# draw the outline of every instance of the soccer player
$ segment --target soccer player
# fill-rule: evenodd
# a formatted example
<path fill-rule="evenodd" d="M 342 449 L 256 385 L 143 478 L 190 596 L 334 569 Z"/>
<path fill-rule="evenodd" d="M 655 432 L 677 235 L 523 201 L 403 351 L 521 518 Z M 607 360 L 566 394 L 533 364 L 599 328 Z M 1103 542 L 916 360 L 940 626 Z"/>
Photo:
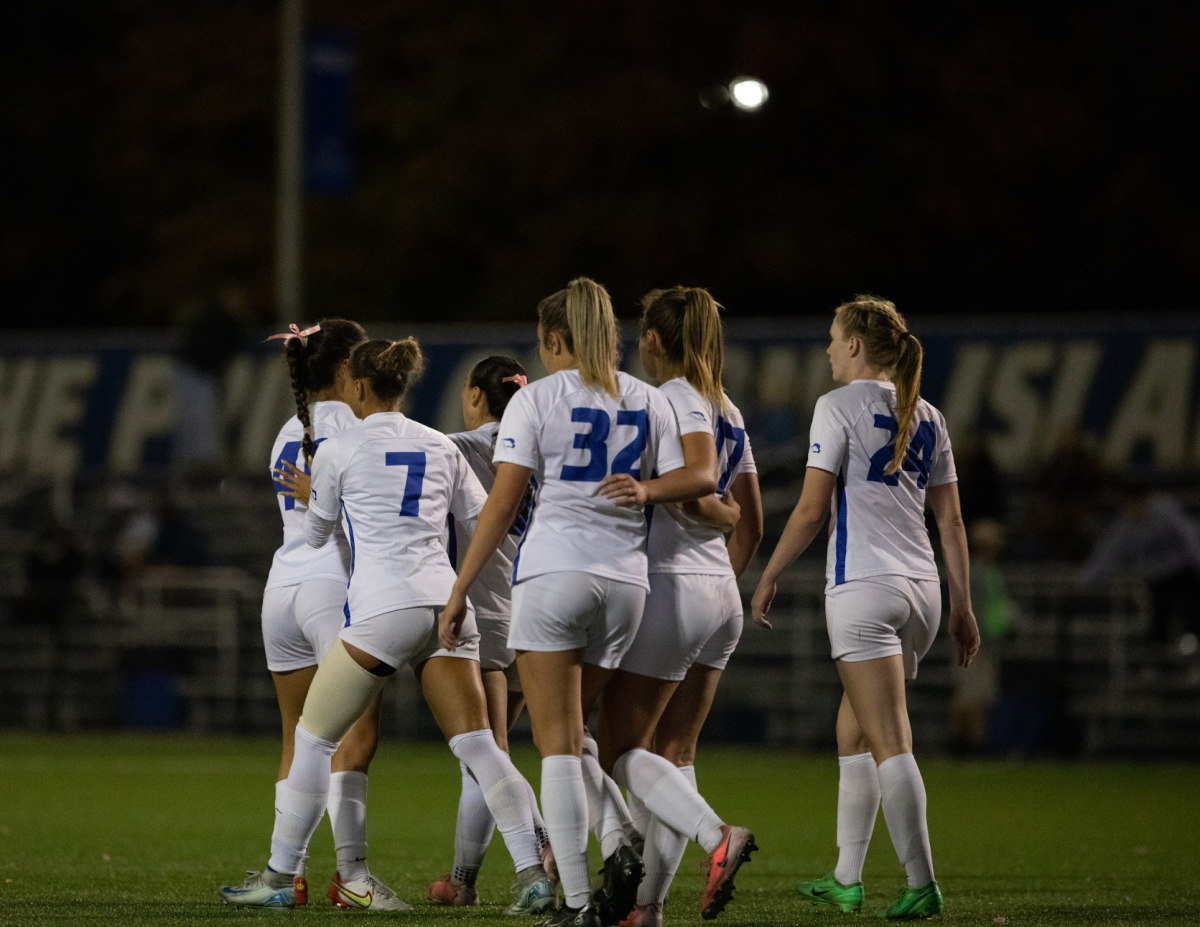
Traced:
<path fill-rule="evenodd" d="M 479 634 L 480 665 L 491 728 L 499 747 L 508 753 L 507 731 L 519 716 L 524 704 L 514 663 L 516 654 L 508 646 L 512 569 L 519 539 L 525 531 L 535 485 L 531 480 L 521 513 L 469 592 Z M 447 435 L 461 451 L 485 490 L 490 490 L 495 478 L 494 454 L 499 421 L 512 396 L 527 383 L 525 370 L 516 359 L 493 355 L 478 362 L 468 374 L 462 392 L 462 409 L 467 432 Z M 455 857 L 452 871 L 429 885 L 428 898 L 440 904 L 459 906 L 480 904 L 475 882 L 495 826 L 478 784 L 462 764 L 462 785 L 455 829 Z M 543 883 L 536 881 L 527 886 L 519 886 L 506 914 L 540 913 L 554 903 L 553 895 L 538 895 Z M 532 788 L 526 782 L 544 868 L 553 879 L 553 856 Z M 457 567 L 457 553 L 466 551 L 470 538 L 463 528 L 451 521 L 451 564 Z"/>
<path fill-rule="evenodd" d="M 941 618 L 940 584 L 924 516 L 927 496 L 939 529 L 950 594 L 949 628 L 961 667 L 969 665 L 981 642 L 970 599 L 967 539 L 962 524 L 953 458 L 943 415 L 919 396 L 923 349 L 891 301 L 861 295 L 837 308 L 830 330 L 829 356 L 834 380 L 845 385 L 821 397 L 814 410 L 806 476 L 801 497 L 751 599 L 755 620 L 766 620 L 780 575 L 808 546 L 832 513 L 827 560 L 826 616 L 832 651 L 844 689 L 837 724 L 840 777 L 837 826 L 838 864 L 825 878 L 799 883 L 798 892 L 813 904 L 855 913 L 863 907 L 862 868 L 880 803 L 898 857 L 906 868 L 908 883 L 883 915 L 895 921 L 932 917 L 943 911 L 943 899 L 934 874 L 926 818 L 926 791 L 914 756 L 904 688 L 935 637 Z"/>
<path fill-rule="evenodd" d="M 741 414 L 725 394 L 722 386 L 723 334 L 718 305 L 703 288 L 674 287 L 645 295 L 639 347 L 644 367 L 670 401 L 680 426 L 686 462 L 718 475 L 716 494 L 680 507 L 655 508 L 648 540 L 650 592 L 637 635 L 606 692 L 602 720 L 602 747 L 605 761 L 614 761 L 617 780 L 629 786 L 636 822 L 647 835 L 643 857 L 647 875 L 639 888 L 636 909 L 623 924 L 629 927 L 662 927 L 662 906 L 689 839 L 705 839 L 709 853 L 723 847 L 724 856 L 710 855 L 701 907 L 704 918 L 716 917 L 732 895 L 734 874 L 753 848 L 753 836 L 743 828 L 728 828 L 705 806 L 690 797 L 697 792 L 694 761 L 697 740 L 712 703 L 721 674 L 741 635 L 743 612 L 736 580 L 754 555 L 761 540 L 763 516 L 753 458 Z M 651 813 L 639 795 L 647 795 L 675 821 L 692 825 L 681 832 Z M 671 793 L 685 785 L 690 803 Z M 678 768 L 678 774 L 663 775 L 668 762 Z M 733 528 L 728 550 L 722 531 Z"/>
<path fill-rule="evenodd" d="M 534 508 L 515 563 L 509 646 L 517 652 L 517 665 L 542 763 L 541 799 L 565 897 L 563 905 L 545 922 L 550 927 L 595 927 L 601 918 L 591 898 L 587 858 L 588 806 L 582 763 L 584 715 L 597 701 L 635 635 L 648 589 L 645 548 L 646 520 L 642 512 L 616 503 L 624 490 L 611 491 L 613 474 L 660 475 L 640 485 L 645 502 L 683 502 L 712 492 L 716 483 L 685 469 L 674 414 L 661 392 L 617 370 L 617 330 L 608 293 L 591 279 L 579 278 L 538 304 L 539 351 L 548 376 L 521 389 L 508 403 L 497 436 L 495 481 L 440 622 L 442 645 L 451 649 L 460 640 L 469 614 L 467 594 L 519 514 L 531 476 L 538 479 Z M 631 849 L 624 847 L 605 863 L 608 899 L 627 903 L 621 917 L 632 907 L 642 862 Z"/>
<path fill-rule="evenodd" d="M 328 439 L 314 459 L 312 478 L 285 462 L 284 491 L 308 505 L 303 531 L 311 547 L 324 547 L 342 515 L 352 551 L 346 626 L 317 669 L 296 728 L 294 757 L 280 801 L 267 869 L 256 877 L 256 884 L 221 891 L 227 902 L 249 907 L 291 907 L 307 901 L 298 867 L 325 806 L 333 754 L 351 727 L 397 669 L 411 665 L 433 714 L 454 753 L 478 781 L 524 885 L 532 875 L 544 881 L 525 782 L 490 732 L 478 661 L 478 640 L 472 608 L 465 609 L 461 646 L 453 654 L 439 647 L 436 610 L 446 602 L 455 579 L 446 548 L 447 516 L 467 525 L 477 517 L 487 497 L 458 448 L 444 435 L 410 420 L 398 410 L 407 385 L 423 366 L 419 346 L 412 338 L 397 342 L 368 341 L 355 348 L 349 361 L 354 410 L 363 423 Z M 409 908 L 370 873 L 355 881 L 336 877 L 328 895 L 339 906 L 368 910 L 405 910 Z"/>
<path fill-rule="evenodd" d="M 278 496 L 283 525 L 283 543 L 274 555 L 263 598 L 262 623 L 267 662 L 274 683 L 282 719 L 283 747 L 276 788 L 276 804 L 288 775 L 294 750 L 294 731 L 317 666 L 342 629 L 350 560 L 349 542 L 339 528 L 325 548 L 314 549 L 305 542 L 303 527 L 305 508 L 294 499 Z M 368 339 L 364 329 L 353 321 L 325 318 L 303 332 L 294 324 L 290 332 L 275 337 L 285 341 L 285 354 L 297 412 L 280 430 L 271 455 L 272 474 L 287 462 L 307 468 L 317 448 L 325 439 L 360 423 L 344 399 L 349 384 L 348 365 L 352 348 Z M 350 880 L 360 878 L 368 871 L 365 810 L 368 768 L 377 746 L 380 704 L 377 698 L 345 737 L 333 759 L 328 808 L 338 860 L 337 871 Z"/>

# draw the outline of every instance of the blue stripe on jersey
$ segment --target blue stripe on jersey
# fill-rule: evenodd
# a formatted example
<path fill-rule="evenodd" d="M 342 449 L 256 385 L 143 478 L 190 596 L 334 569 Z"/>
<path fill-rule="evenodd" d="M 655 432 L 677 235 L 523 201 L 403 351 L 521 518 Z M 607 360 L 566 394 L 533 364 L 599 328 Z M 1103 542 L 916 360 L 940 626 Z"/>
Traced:
<path fill-rule="evenodd" d="M 344 605 L 343 610 L 345 618 L 344 627 L 350 627 L 351 623 L 351 616 L 348 604 L 348 598 Z"/>
<path fill-rule="evenodd" d="M 846 523 L 847 511 L 846 488 L 843 476 L 839 473 L 837 479 L 836 489 L 838 501 L 835 550 L 836 556 L 834 575 L 835 585 L 845 584 L 846 555 L 847 547 L 847 527 Z"/>
<path fill-rule="evenodd" d="M 514 585 L 518 583 L 517 575 L 521 551 L 525 542 L 528 538 L 537 506 L 540 487 L 537 487 L 533 495 L 531 504 L 528 510 L 528 514 L 525 531 L 518 544 L 518 548 L 513 567 L 512 578 L 512 584 Z"/>
<path fill-rule="evenodd" d="M 448 514 L 448 540 L 447 551 L 451 567 L 457 571 L 457 546 L 455 520 L 453 514 Z"/>
<path fill-rule="evenodd" d="M 350 576 L 353 576 L 355 565 L 355 543 L 352 522 L 343 502 L 342 509 L 343 515 L 346 521 L 348 538 L 351 549 L 351 555 Z"/>

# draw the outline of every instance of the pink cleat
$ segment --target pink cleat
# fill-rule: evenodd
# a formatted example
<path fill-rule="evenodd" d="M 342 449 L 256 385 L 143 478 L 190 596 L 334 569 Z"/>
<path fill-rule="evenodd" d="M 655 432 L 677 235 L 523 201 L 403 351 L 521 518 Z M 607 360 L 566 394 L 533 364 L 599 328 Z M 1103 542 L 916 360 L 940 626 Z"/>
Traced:
<path fill-rule="evenodd" d="M 645 905 L 638 904 L 628 916 L 619 923 L 619 927 L 662 927 L 662 902 Z"/>
<path fill-rule="evenodd" d="M 452 906 L 476 906 L 481 903 L 473 883 L 456 883 L 451 880 L 451 874 L 447 873 L 428 887 L 427 898 L 437 904 Z"/>

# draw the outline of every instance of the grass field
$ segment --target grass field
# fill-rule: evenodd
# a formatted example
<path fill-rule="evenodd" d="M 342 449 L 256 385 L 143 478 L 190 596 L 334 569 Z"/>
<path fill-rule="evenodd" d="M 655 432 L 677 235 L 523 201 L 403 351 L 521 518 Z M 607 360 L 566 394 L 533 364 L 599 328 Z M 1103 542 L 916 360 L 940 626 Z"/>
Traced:
<path fill-rule="evenodd" d="M 321 903 L 292 913 L 244 912 L 222 906 L 214 889 L 265 863 L 271 824 L 275 744 L 269 741 L 167 737 L 47 737 L 4 735 L 0 745 L 0 924 L 191 925 L 288 919 L 297 923 L 352 916 Z M 922 763 L 930 799 L 930 825 L 937 872 L 947 900 L 944 923 L 982 925 L 1200 925 L 1200 767 L 1182 765 L 1019 765 L 931 760 Z M 736 898 L 719 921 L 728 925 L 833 924 L 838 916 L 803 908 L 792 891 L 796 877 L 821 875 L 833 866 L 837 766 L 833 759 L 751 750 L 711 749 L 698 764 L 701 787 L 725 819 L 753 827 L 762 849 L 739 877 Z M 422 903 L 426 884 L 451 866 L 458 765 L 444 746 L 390 744 L 381 749 L 371 776 L 370 830 L 372 868 L 410 902 Z M 405 921 L 428 923 L 468 918 L 472 924 L 513 924 L 498 915 L 510 883 L 510 861 L 497 835 L 480 878 L 482 909 L 450 911 L 421 905 Z M 881 817 L 865 870 L 869 908 L 882 908 L 903 880 Z M 667 924 L 698 923 L 699 852 L 692 846 L 665 909 Z M 310 878 L 318 901 L 333 860 L 328 825 L 321 825 L 311 849 Z M 517 762 L 536 783 L 537 757 L 527 747 L 516 751 Z"/>

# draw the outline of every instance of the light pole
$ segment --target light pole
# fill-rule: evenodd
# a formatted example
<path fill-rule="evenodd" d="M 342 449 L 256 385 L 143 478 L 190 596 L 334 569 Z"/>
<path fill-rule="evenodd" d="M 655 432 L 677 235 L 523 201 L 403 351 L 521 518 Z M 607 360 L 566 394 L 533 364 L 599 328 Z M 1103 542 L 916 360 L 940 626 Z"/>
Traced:
<path fill-rule="evenodd" d="M 277 317 L 280 322 L 300 321 L 303 308 L 302 291 L 303 200 L 302 153 L 303 111 L 303 0 L 281 0 L 280 19 L 280 82 L 278 102 L 278 143 L 277 160 L 275 280 Z"/>

